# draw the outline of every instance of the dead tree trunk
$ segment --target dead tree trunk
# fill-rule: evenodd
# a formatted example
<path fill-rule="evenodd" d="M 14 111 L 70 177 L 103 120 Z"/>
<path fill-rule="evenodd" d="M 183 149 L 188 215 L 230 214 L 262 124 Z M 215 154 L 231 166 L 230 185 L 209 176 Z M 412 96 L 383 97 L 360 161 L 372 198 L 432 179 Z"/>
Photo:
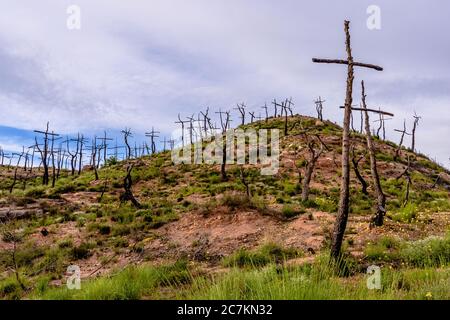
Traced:
<path fill-rule="evenodd" d="M 366 156 L 362 155 L 357 159 L 354 147 L 352 147 L 351 150 L 352 155 L 351 162 L 352 162 L 354 171 L 357 178 L 361 185 L 362 190 L 360 191 L 364 194 L 367 195 L 368 193 L 367 191 L 368 185 L 367 183 L 361 174 L 359 170 L 359 164 L 361 160 L 365 158 L 365 157 Z"/>
<path fill-rule="evenodd" d="M 243 185 L 245 186 L 246 190 L 246 194 L 248 198 L 252 198 L 251 197 L 250 187 L 248 181 L 246 179 L 245 173 L 243 168 L 241 165 L 240 170 L 240 178 Z"/>
<path fill-rule="evenodd" d="M 124 140 L 126 147 L 126 159 L 130 159 L 132 153 L 131 148 L 129 144 L 128 138 L 132 136 L 130 129 L 125 128 L 127 129 L 121 131 L 124 135 Z"/>
<path fill-rule="evenodd" d="M 92 164 L 95 176 L 95 179 L 96 181 L 100 179 L 99 178 L 97 166 L 96 160 L 97 158 L 97 154 L 98 150 L 96 142 L 97 141 L 97 137 L 94 137 L 93 141 L 92 142 Z"/>
<path fill-rule="evenodd" d="M 325 100 L 322 100 L 320 96 L 319 97 L 315 102 L 317 115 L 318 120 L 323 121 L 323 102 L 325 102 Z"/>
<path fill-rule="evenodd" d="M 350 121 L 352 109 L 352 95 L 354 75 L 354 66 L 369 68 L 379 71 L 384 70 L 381 67 L 374 65 L 356 62 L 353 61 L 350 38 L 349 26 L 350 22 L 346 20 L 344 27 L 346 38 L 346 42 L 347 60 L 331 59 L 313 59 L 313 62 L 318 63 L 329 63 L 344 64 L 348 66 L 347 71 L 347 83 L 345 105 L 345 110 L 343 126 L 342 149 L 342 176 L 340 196 L 338 211 L 334 229 L 331 250 L 331 257 L 335 260 L 339 260 L 342 243 L 347 223 L 349 210 L 349 192 L 350 174 L 349 155 L 350 143 L 349 139 L 350 133 Z"/>
<path fill-rule="evenodd" d="M 395 131 L 401 133 L 401 138 L 394 157 L 394 161 L 397 161 L 400 156 L 402 147 L 403 145 L 404 138 L 406 134 L 408 134 L 406 130 L 406 120 L 404 120 L 404 123 L 403 130 L 395 129 Z"/>
<path fill-rule="evenodd" d="M 55 186 L 56 180 L 56 170 L 55 161 L 54 146 L 55 138 L 56 137 L 52 136 L 51 145 L 51 152 L 52 170 L 52 188 L 56 187 Z"/>
<path fill-rule="evenodd" d="M 411 148 L 412 152 L 416 153 L 415 146 L 416 141 L 415 137 L 416 137 L 415 135 L 417 127 L 421 118 L 419 115 L 418 117 L 416 113 L 413 117 L 414 117 L 414 120 L 412 132 L 412 144 Z"/>
<path fill-rule="evenodd" d="M 303 181 L 302 190 L 302 202 L 306 202 L 309 198 L 310 188 L 310 184 L 315 167 L 317 161 L 323 152 L 324 151 L 323 146 L 323 144 L 320 144 L 321 146 L 319 150 L 316 150 L 316 144 L 314 141 L 310 141 L 309 143 L 308 141 L 308 147 L 310 155 L 310 157 L 308 161 L 305 169 L 305 173 Z"/>
<path fill-rule="evenodd" d="M 12 184 L 11 184 L 9 192 L 12 193 L 17 181 L 17 173 L 21 159 L 22 159 L 24 152 L 23 150 L 22 152 L 19 156 L 17 163 L 15 167 L 14 173 L 13 180 Z"/>
<path fill-rule="evenodd" d="M 402 174 L 397 177 L 397 180 L 401 178 L 401 177 L 405 177 L 406 181 L 406 185 L 405 196 L 403 204 L 403 207 L 407 207 L 406 206 L 409 202 L 410 191 L 410 187 L 412 183 L 410 172 L 410 157 L 408 156 L 407 166 L 403 172 L 402 173 Z M 435 186 L 431 187 L 434 188 L 434 187 Z"/>
<path fill-rule="evenodd" d="M 124 182 L 123 186 L 124 188 L 124 192 L 120 197 L 121 202 L 123 202 L 130 201 L 134 206 L 134 207 L 138 209 L 141 208 L 141 204 L 137 201 L 132 192 L 132 180 L 131 173 L 133 169 L 133 165 L 127 167 L 127 173 L 125 179 L 124 177 Z"/>
<path fill-rule="evenodd" d="M 366 101 L 365 89 L 364 85 L 364 81 L 361 82 L 362 90 L 362 105 L 365 110 L 365 122 L 366 136 L 369 155 L 370 159 L 371 171 L 372 176 L 375 190 L 377 198 L 377 209 L 375 214 L 372 220 L 372 224 L 376 226 L 382 226 L 383 224 L 384 216 L 386 212 L 386 198 L 382 190 L 378 172 L 375 154 L 375 149 L 370 130 L 369 115 L 367 110 Z"/>
<path fill-rule="evenodd" d="M 226 168 L 227 154 L 226 155 L 227 147 L 227 139 L 226 135 L 230 124 L 230 113 L 229 111 L 225 112 L 223 112 L 219 110 L 218 115 L 219 113 L 222 130 L 222 137 L 223 141 L 222 148 L 222 154 L 221 173 L 221 177 L 222 181 L 227 181 L 228 179 L 226 172 Z M 222 116 L 225 115 L 225 118 Z"/>

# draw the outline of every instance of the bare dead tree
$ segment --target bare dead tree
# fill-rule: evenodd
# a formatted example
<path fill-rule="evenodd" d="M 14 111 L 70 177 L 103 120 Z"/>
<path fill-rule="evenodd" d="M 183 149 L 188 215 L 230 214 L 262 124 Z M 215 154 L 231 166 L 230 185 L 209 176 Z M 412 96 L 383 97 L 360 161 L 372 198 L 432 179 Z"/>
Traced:
<path fill-rule="evenodd" d="M 54 144 L 56 139 L 54 135 L 52 135 L 51 140 L 51 146 L 50 153 L 52 164 L 52 188 L 56 187 L 55 186 L 56 180 L 56 172 L 55 155 Z M 58 137 L 57 139 L 59 139 Z"/>
<path fill-rule="evenodd" d="M 187 123 L 187 121 L 185 121 L 181 120 L 180 114 L 178 114 L 178 118 L 179 120 L 174 123 L 176 124 L 180 124 L 181 126 L 182 132 L 181 137 L 182 145 L 183 149 L 185 144 L 184 141 L 184 135 L 185 123 Z"/>
<path fill-rule="evenodd" d="M 245 170 L 244 170 L 243 166 L 240 166 L 240 179 L 243 185 L 245 186 L 246 190 L 246 194 L 248 198 L 251 198 L 251 193 L 249 184 L 246 178 Z"/>
<path fill-rule="evenodd" d="M 356 66 L 374 69 L 380 71 L 384 70 L 379 66 L 356 62 L 354 62 L 352 54 L 349 27 L 350 22 L 345 20 L 344 29 L 346 37 L 347 60 L 327 59 L 313 59 L 313 62 L 318 63 L 326 63 L 343 64 L 348 66 L 347 71 L 347 83 L 345 105 L 345 110 L 343 127 L 342 148 L 342 176 L 340 198 L 336 222 L 334 228 L 331 249 L 331 257 L 336 260 L 340 258 L 341 247 L 347 223 L 349 210 L 349 195 L 350 173 L 349 159 L 350 143 L 349 137 L 350 135 L 350 121 L 352 110 L 352 95 L 354 75 L 354 67 Z"/>
<path fill-rule="evenodd" d="M 195 134 L 195 130 L 194 121 L 195 123 L 194 113 L 191 117 L 187 117 L 189 125 L 188 129 L 189 135 L 190 140 L 189 141 L 191 146 L 194 142 L 194 140 L 193 138 L 196 133 Z"/>
<path fill-rule="evenodd" d="M 268 109 L 267 104 L 266 102 L 265 105 L 262 107 L 260 108 L 263 108 L 265 111 L 265 122 L 268 122 L 269 117 L 268 113 Z"/>
<path fill-rule="evenodd" d="M 126 175 L 123 182 L 124 192 L 120 197 L 120 199 L 122 203 L 128 201 L 132 203 L 134 207 L 138 209 L 141 208 L 141 204 L 137 201 L 133 194 L 132 189 L 132 179 L 131 174 L 134 167 L 133 165 L 129 165 L 127 168 Z"/>
<path fill-rule="evenodd" d="M 17 252 L 24 236 L 14 229 L 14 226 L 8 225 L 6 220 L 4 221 L 0 221 L 1 231 L 2 240 L 7 243 L 11 243 L 12 247 L 5 250 L 10 255 L 10 261 L 7 261 L 7 268 L 13 272 L 17 282 L 23 291 L 27 289 L 25 285 L 20 276 L 19 265 L 17 259 Z"/>
<path fill-rule="evenodd" d="M 222 181 L 227 181 L 228 179 L 226 172 L 226 164 L 227 156 L 226 152 L 227 146 L 227 139 L 226 134 L 230 126 L 231 119 L 230 118 L 230 111 L 226 111 L 224 112 L 220 110 L 219 110 L 218 114 L 219 114 L 222 131 L 222 140 L 223 138 L 222 154 L 221 173 L 221 177 Z"/>
<path fill-rule="evenodd" d="M 97 142 L 97 138 L 95 135 L 92 141 L 91 152 L 91 159 L 92 165 L 94 172 L 95 177 L 95 181 L 99 180 L 98 170 L 97 157 L 98 149 Z"/>
<path fill-rule="evenodd" d="M 368 185 L 359 170 L 359 165 L 360 161 L 364 159 L 366 155 L 362 154 L 359 154 L 359 156 L 355 150 L 355 148 L 352 144 L 351 151 L 351 160 L 355 174 L 357 178 L 361 185 L 362 190 L 361 191 L 363 194 L 368 195 L 368 190 L 367 192 Z"/>
<path fill-rule="evenodd" d="M 274 117 L 275 119 L 278 115 L 278 107 L 281 106 L 279 103 L 278 104 L 275 98 L 272 103 L 274 106 Z"/>
<path fill-rule="evenodd" d="M 166 150 L 167 141 L 166 137 L 164 136 L 163 140 L 159 142 L 163 143 L 163 151 L 164 153 L 167 149 Z"/>
<path fill-rule="evenodd" d="M 120 131 L 122 132 L 124 136 L 124 140 L 126 147 L 126 159 L 130 159 L 131 157 L 131 152 L 132 154 L 131 148 L 129 144 L 128 138 L 132 137 L 131 129 L 125 128 L 125 130 Z"/>
<path fill-rule="evenodd" d="M 171 151 L 172 150 L 174 149 L 175 141 L 176 140 L 171 139 L 167 141 L 169 142 L 168 143 Z"/>
<path fill-rule="evenodd" d="M 379 118 L 378 120 L 374 120 L 374 122 L 378 122 L 379 124 L 376 135 L 377 135 L 377 138 L 382 139 L 384 142 L 386 139 L 386 130 L 385 121 L 388 121 L 392 119 L 393 118 L 385 118 L 385 115 L 381 113 L 379 113 Z M 382 131 L 382 136 L 381 134 Z"/>
<path fill-rule="evenodd" d="M 364 81 L 361 82 L 362 92 L 362 106 L 364 110 L 365 116 L 366 136 L 368 149 L 370 160 L 371 168 L 371 172 L 372 176 L 377 199 L 377 209 L 371 223 L 376 226 L 382 226 L 384 221 L 384 217 L 386 213 L 386 197 L 383 192 L 381 185 L 377 167 L 375 152 L 375 147 L 373 142 L 371 133 L 370 128 L 369 115 L 366 103 L 366 97 L 365 90 Z"/>
<path fill-rule="evenodd" d="M 310 188 L 310 184 L 314 171 L 317 162 L 324 150 L 324 146 L 322 142 L 318 136 L 316 136 L 317 142 L 313 139 L 310 139 L 306 133 L 305 136 L 309 153 L 309 158 L 306 165 L 304 177 L 302 187 L 302 201 L 305 202 L 309 199 Z M 320 145 L 320 148 L 317 146 Z"/>
<path fill-rule="evenodd" d="M 80 146 L 80 136 L 79 133 L 76 139 L 72 139 L 68 137 L 66 139 L 64 142 L 66 143 L 66 147 L 68 154 L 70 158 L 71 170 L 71 175 L 73 176 L 75 175 L 77 158 Z M 76 146 L 75 151 L 71 151 L 71 142 L 76 142 Z"/>
<path fill-rule="evenodd" d="M 41 159 L 44 170 L 43 179 L 43 185 L 48 185 L 49 183 L 49 168 L 48 164 L 49 146 L 49 136 L 58 136 L 60 135 L 53 132 L 51 134 L 49 131 L 49 123 L 47 122 L 46 130 L 44 131 L 34 130 L 35 133 L 41 134 L 45 137 L 43 138 L 44 142 L 43 147 L 41 150 L 40 146 L 37 141 L 37 139 L 35 136 L 35 145 L 39 152 L 41 156 Z"/>
<path fill-rule="evenodd" d="M 407 165 L 404 170 L 397 178 L 397 180 L 398 180 L 403 177 L 405 177 L 406 181 L 406 185 L 405 196 L 403 204 L 403 207 L 407 207 L 406 206 L 409 202 L 410 191 L 410 187 L 412 183 L 410 172 L 411 165 L 410 161 L 410 157 L 408 155 L 407 160 Z"/>
<path fill-rule="evenodd" d="M 17 181 L 17 171 L 18 171 L 21 160 L 24 155 L 24 146 L 21 153 L 13 153 L 13 155 L 18 155 L 18 160 L 16 164 L 14 172 L 13 181 L 10 187 L 10 188 L 9 192 L 12 193 Z"/>
<path fill-rule="evenodd" d="M 203 120 L 203 130 L 205 134 L 205 136 L 208 135 L 208 125 L 211 120 L 208 115 L 209 113 L 209 107 L 207 107 L 205 112 L 200 111 L 201 116 L 202 114 Z"/>
<path fill-rule="evenodd" d="M 395 131 L 401 133 L 401 138 L 394 157 L 394 161 L 397 161 L 401 154 L 401 150 L 403 145 L 405 135 L 412 135 L 408 133 L 406 127 L 406 120 L 404 120 L 404 123 L 403 130 L 397 129 L 395 129 Z"/>
<path fill-rule="evenodd" d="M 84 144 L 88 142 L 84 137 L 82 133 L 80 137 L 79 135 L 79 153 L 78 170 L 78 175 L 80 175 L 82 171 L 83 165 L 82 166 L 83 160 L 83 158 Z"/>
<path fill-rule="evenodd" d="M 416 132 L 420 119 L 422 118 L 415 113 L 414 117 L 414 121 L 412 131 L 412 144 L 411 149 L 415 154 L 416 150 L 415 148 L 416 140 Z"/>
<path fill-rule="evenodd" d="M 151 142 L 151 150 L 152 154 L 154 154 L 156 153 L 156 149 L 155 138 L 157 138 L 160 136 L 157 134 L 161 133 L 159 131 L 155 131 L 153 127 L 152 128 L 151 132 L 145 133 L 145 136 L 150 138 Z"/>
<path fill-rule="evenodd" d="M 113 139 L 107 137 L 107 133 L 108 132 L 104 131 L 104 136 L 102 137 L 97 138 L 97 140 L 100 140 L 101 142 L 99 150 L 103 150 L 103 164 L 105 165 L 107 160 L 108 154 L 107 149 L 108 151 L 108 145 L 107 141 L 113 141 Z M 101 154 L 102 153 L 98 152 L 98 159 L 97 166 L 99 166 L 101 162 Z M 79 141 L 79 138 L 78 139 Z"/>
<path fill-rule="evenodd" d="M 288 111 L 289 111 L 290 116 L 293 116 L 293 108 L 291 108 L 295 105 L 292 101 L 292 97 L 291 96 L 288 100 L 286 97 L 285 104 L 285 110 Z"/>
<path fill-rule="evenodd" d="M 321 99 L 320 95 L 318 99 L 314 101 L 316 109 L 317 115 L 318 120 L 323 121 L 323 102 L 327 101 L 326 100 L 322 100 L 322 97 Z"/>
<path fill-rule="evenodd" d="M 239 111 L 240 113 L 241 121 L 241 125 L 243 125 L 245 124 L 245 120 L 246 110 L 245 112 L 246 105 L 243 103 L 239 104 L 237 104 L 237 108 L 234 108 L 234 109 Z"/>
<path fill-rule="evenodd" d="M 253 112 L 249 111 L 249 113 L 251 117 L 250 123 L 253 123 L 255 118 L 258 118 L 255 116 L 255 112 Z"/>

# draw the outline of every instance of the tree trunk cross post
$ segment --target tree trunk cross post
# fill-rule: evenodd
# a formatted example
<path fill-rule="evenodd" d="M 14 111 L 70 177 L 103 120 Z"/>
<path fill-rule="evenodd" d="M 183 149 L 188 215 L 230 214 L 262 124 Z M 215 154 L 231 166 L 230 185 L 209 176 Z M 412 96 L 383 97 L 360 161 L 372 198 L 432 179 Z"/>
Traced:
<path fill-rule="evenodd" d="M 374 144 L 370 130 L 369 116 L 366 103 L 366 99 L 364 81 L 361 82 L 362 92 L 362 106 L 364 110 L 365 122 L 366 137 L 370 160 L 371 170 L 374 186 L 377 198 L 377 209 L 375 214 L 371 221 L 371 225 L 378 226 L 383 226 L 384 217 L 386 212 L 386 197 L 383 193 L 377 168 L 377 164 L 376 160 Z"/>
<path fill-rule="evenodd" d="M 350 122 L 351 114 L 353 82 L 354 78 L 354 66 L 369 68 L 379 71 L 384 69 L 375 65 L 366 64 L 353 61 L 351 46 L 351 39 L 349 29 L 350 22 L 345 20 L 344 29 L 346 37 L 346 44 L 347 60 L 341 60 L 319 59 L 313 58 L 313 63 L 326 63 L 343 64 L 347 65 L 347 80 L 345 106 L 342 145 L 342 176 L 340 196 L 338 211 L 333 233 L 333 236 L 331 248 L 331 257 L 336 261 L 340 259 L 341 248 L 349 214 L 349 194 L 350 172 L 349 156 L 350 148 L 350 142 L 349 138 L 350 134 Z"/>

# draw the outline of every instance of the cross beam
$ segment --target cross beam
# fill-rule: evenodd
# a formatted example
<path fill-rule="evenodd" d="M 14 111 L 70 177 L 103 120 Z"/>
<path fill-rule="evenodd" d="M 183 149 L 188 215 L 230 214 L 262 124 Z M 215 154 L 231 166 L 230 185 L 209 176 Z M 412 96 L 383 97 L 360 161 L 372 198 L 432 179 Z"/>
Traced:
<path fill-rule="evenodd" d="M 368 109 L 360 108 L 358 108 L 352 107 L 351 110 L 356 111 L 363 111 L 367 110 L 369 112 L 385 115 L 389 116 L 394 117 L 394 114 L 384 111 L 373 109 L 366 108 Z M 345 109 L 345 106 L 340 106 L 341 109 Z"/>
<path fill-rule="evenodd" d="M 334 59 L 324 59 L 314 58 L 311 60 L 315 63 L 319 63 L 336 64 L 342 64 L 347 65 L 349 64 L 348 60 Z M 383 71 L 383 68 L 379 66 L 372 64 L 363 63 L 357 62 L 352 62 L 352 64 L 353 66 L 362 67 L 373 69 L 379 71 Z"/>

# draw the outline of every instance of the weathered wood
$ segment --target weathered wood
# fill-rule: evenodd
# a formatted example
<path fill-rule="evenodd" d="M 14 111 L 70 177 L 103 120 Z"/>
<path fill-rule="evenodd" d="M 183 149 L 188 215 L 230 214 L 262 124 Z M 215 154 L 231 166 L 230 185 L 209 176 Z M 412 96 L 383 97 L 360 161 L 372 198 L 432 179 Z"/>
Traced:
<path fill-rule="evenodd" d="M 349 60 L 334 59 L 320 59 L 314 58 L 311 60 L 315 63 L 319 63 L 336 64 L 342 64 L 347 65 L 349 64 Z M 373 69 L 379 71 L 383 71 L 383 68 L 379 66 L 371 64 L 355 62 L 351 61 L 352 65 L 358 67 L 363 67 Z"/>
<path fill-rule="evenodd" d="M 362 106 L 364 110 L 365 120 L 365 125 L 367 144 L 369 154 L 371 170 L 372 177 L 377 199 L 377 205 L 376 212 L 372 219 L 372 224 L 376 226 L 382 226 L 384 221 L 384 217 L 386 213 L 386 198 L 383 192 L 380 181 L 378 172 L 374 145 L 370 129 L 369 115 L 369 111 L 366 105 L 366 99 L 364 81 L 361 82 L 362 90 Z"/>
<path fill-rule="evenodd" d="M 355 174 L 361 185 L 362 190 L 361 190 L 363 194 L 368 195 L 367 188 L 368 188 L 368 184 L 367 183 L 363 177 L 359 170 L 359 164 L 361 160 L 365 158 L 364 154 L 363 156 L 362 154 L 357 160 L 354 147 L 352 147 L 351 150 L 352 157 L 351 160 Z"/>
<path fill-rule="evenodd" d="M 370 112 L 374 113 L 381 114 L 389 116 L 394 117 L 394 114 L 385 111 L 373 109 L 367 108 L 367 111 Z M 364 113 L 365 109 L 363 108 L 358 108 L 352 107 L 351 109 L 354 111 L 363 111 Z M 345 106 L 340 106 L 341 109 L 345 109 Z"/>
<path fill-rule="evenodd" d="M 412 143 L 411 150 L 414 152 L 416 152 L 415 148 L 416 138 L 416 130 L 418 126 L 419 122 L 421 118 L 420 116 L 417 116 L 416 112 L 414 116 L 414 120 L 412 132 Z"/>
<path fill-rule="evenodd" d="M 307 142 L 310 155 L 310 157 L 306 166 L 305 171 L 304 177 L 302 185 L 302 201 L 304 202 L 309 199 L 310 188 L 310 184 L 315 167 L 318 160 L 324 151 L 324 146 L 319 137 L 318 139 L 320 147 L 317 151 L 316 144 L 315 140 L 311 140 Z M 309 140 L 307 135 L 305 135 L 306 139 Z"/>

